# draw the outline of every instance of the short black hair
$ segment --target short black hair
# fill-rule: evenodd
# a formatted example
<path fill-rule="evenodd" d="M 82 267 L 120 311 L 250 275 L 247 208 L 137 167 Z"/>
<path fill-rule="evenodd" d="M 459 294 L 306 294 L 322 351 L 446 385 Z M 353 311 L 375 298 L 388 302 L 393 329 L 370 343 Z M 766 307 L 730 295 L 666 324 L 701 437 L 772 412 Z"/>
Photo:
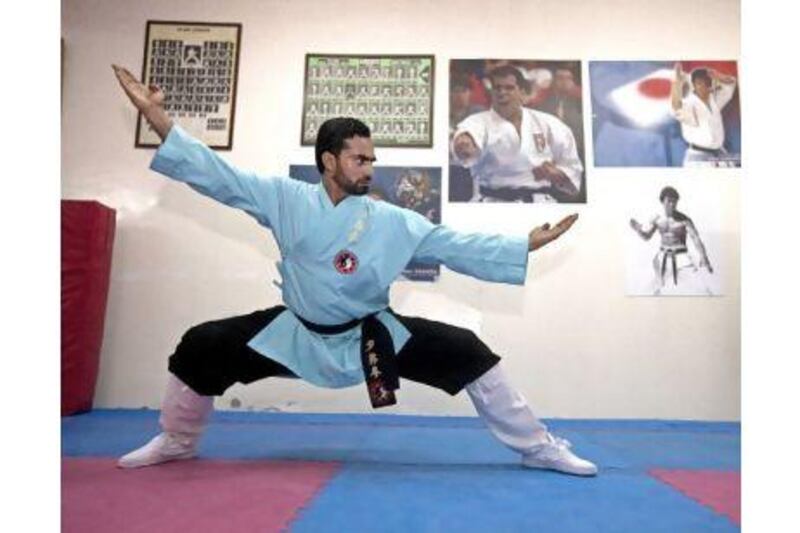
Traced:
<path fill-rule="evenodd" d="M 670 186 L 665 186 L 661 191 L 659 198 L 660 202 L 663 202 L 665 198 L 672 198 L 677 202 L 680 198 L 678 191 L 674 188 Z"/>
<path fill-rule="evenodd" d="M 691 72 L 691 80 L 692 84 L 701 79 L 705 81 L 708 85 L 712 85 L 712 80 L 710 74 L 706 68 L 698 68 Z"/>
<path fill-rule="evenodd" d="M 516 79 L 518 87 L 524 91 L 529 91 L 530 87 L 528 80 L 523 75 L 521 71 L 515 66 L 505 64 L 507 65 L 502 65 L 491 70 L 489 74 L 489 78 L 492 82 L 493 86 L 497 78 L 512 76 Z"/>
<path fill-rule="evenodd" d="M 315 148 L 315 155 L 317 168 L 320 173 L 324 173 L 324 166 L 322 160 L 322 153 L 329 152 L 338 157 L 344 147 L 344 141 L 357 136 L 367 138 L 371 138 L 371 133 L 369 127 L 360 120 L 350 117 L 337 117 L 325 121 L 320 127 L 317 134 Z"/>

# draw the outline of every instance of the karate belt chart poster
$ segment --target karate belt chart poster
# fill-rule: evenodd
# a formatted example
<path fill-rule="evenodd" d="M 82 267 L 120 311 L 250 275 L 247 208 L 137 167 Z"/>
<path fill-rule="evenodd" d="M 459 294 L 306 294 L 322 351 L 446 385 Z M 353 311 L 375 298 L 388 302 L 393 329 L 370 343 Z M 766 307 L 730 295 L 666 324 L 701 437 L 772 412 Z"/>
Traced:
<path fill-rule="evenodd" d="M 240 45 L 242 26 L 235 23 L 207 23 L 147 21 L 142 79 L 147 86 L 153 84 L 161 88 L 165 95 L 164 108 L 168 115 L 192 135 L 215 149 L 228 150 L 232 149 Z M 136 147 L 156 147 L 161 143 L 158 135 L 142 118 L 141 113 L 137 120 Z"/>

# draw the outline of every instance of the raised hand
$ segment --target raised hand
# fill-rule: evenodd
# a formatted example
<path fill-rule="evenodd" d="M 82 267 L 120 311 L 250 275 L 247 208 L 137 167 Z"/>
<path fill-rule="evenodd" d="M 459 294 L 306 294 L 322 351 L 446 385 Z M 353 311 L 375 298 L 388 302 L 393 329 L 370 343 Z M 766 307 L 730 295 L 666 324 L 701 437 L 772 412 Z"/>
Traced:
<path fill-rule="evenodd" d="M 558 238 L 572 226 L 578 218 L 578 214 L 576 213 L 564 218 L 553 227 L 548 223 L 533 229 L 529 234 L 529 250 L 532 251 L 540 248 L 546 244 Z"/>
<path fill-rule="evenodd" d="M 112 65 L 116 77 L 122 88 L 133 104 L 153 127 L 162 139 L 166 138 L 173 124 L 172 120 L 163 109 L 163 103 L 165 99 L 165 94 L 161 89 L 154 85 L 147 86 L 138 80 L 126 69 L 117 65 Z"/>
<path fill-rule="evenodd" d="M 142 112 L 153 106 L 161 106 L 165 98 L 163 91 L 155 85 L 146 86 L 134 77 L 126 68 L 115 65 L 111 65 L 121 86 L 133 104 Z"/>

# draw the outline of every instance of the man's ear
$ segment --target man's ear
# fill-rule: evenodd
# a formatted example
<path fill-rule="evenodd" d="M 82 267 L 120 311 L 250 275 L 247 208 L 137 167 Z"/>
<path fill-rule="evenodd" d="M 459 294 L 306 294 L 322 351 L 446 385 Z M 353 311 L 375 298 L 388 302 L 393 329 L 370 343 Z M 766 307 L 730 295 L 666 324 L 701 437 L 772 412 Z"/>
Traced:
<path fill-rule="evenodd" d="M 328 151 L 324 151 L 321 157 L 324 169 L 326 174 L 334 174 L 336 169 L 336 156 Z"/>

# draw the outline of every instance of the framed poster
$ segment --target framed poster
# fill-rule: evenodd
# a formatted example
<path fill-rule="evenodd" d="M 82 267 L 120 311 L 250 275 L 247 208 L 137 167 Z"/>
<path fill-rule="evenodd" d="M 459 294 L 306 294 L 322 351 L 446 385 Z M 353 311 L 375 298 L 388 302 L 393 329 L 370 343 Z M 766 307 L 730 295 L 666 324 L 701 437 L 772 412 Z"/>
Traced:
<path fill-rule="evenodd" d="M 630 187 L 624 194 L 627 206 L 621 219 L 625 237 L 625 283 L 627 296 L 722 296 L 726 268 L 722 246 L 725 232 L 717 185 L 693 176 L 680 180 L 674 179 L 667 183 L 644 182 Z"/>
<path fill-rule="evenodd" d="M 441 223 L 441 167 L 375 167 L 370 190 L 367 194 L 375 200 L 387 202 L 419 213 L 435 224 Z M 440 274 L 440 266 L 436 264 L 427 264 L 412 260 L 403 271 L 399 279 L 411 281 L 423 281 L 432 282 L 437 280 Z M 320 182 L 320 174 L 315 165 L 290 165 L 289 173 L 291 177 L 305 182 L 315 184 Z"/>
<path fill-rule="evenodd" d="M 213 149 L 228 150 L 232 149 L 237 83 L 242 25 L 237 23 L 216 23 L 147 21 L 142 79 L 146 85 L 155 85 L 161 88 L 165 95 L 164 107 L 168 115 L 190 133 Z M 139 113 L 136 135 L 136 147 L 156 147 L 161 144 L 159 137 Z"/>
<path fill-rule="evenodd" d="M 325 120 L 340 116 L 348 116 L 360 119 L 370 127 L 374 144 L 380 147 L 433 147 L 433 115 L 434 55 L 415 55 L 399 56 L 306 54 L 301 137 L 301 146 L 314 145 L 318 128 Z"/>
<path fill-rule="evenodd" d="M 450 61 L 449 112 L 449 201 L 454 202 L 495 203 L 586 203 L 587 193 L 583 126 L 582 67 L 580 60 L 500 59 L 454 59 Z"/>
<path fill-rule="evenodd" d="M 741 116 L 738 85 L 738 66 L 736 61 L 716 60 L 594 61 L 589 64 L 591 86 L 594 163 L 596 167 L 675 167 L 698 168 L 736 168 L 741 166 Z"/>

